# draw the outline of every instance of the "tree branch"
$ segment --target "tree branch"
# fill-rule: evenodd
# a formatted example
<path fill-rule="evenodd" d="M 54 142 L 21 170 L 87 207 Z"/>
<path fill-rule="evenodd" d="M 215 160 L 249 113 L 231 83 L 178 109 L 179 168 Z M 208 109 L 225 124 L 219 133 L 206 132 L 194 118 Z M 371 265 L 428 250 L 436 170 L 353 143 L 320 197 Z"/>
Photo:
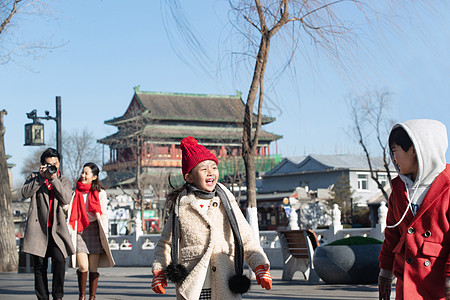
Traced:
<path fill-rule="evenodd" d="M 10 22 L 12 18 L 17 12 L 17 4 L 22 0 L 14 0 L 13 6 L 8 16 L 2 23 L 0 26 L 0 35 L 1 35 L 5 28 Z"/>

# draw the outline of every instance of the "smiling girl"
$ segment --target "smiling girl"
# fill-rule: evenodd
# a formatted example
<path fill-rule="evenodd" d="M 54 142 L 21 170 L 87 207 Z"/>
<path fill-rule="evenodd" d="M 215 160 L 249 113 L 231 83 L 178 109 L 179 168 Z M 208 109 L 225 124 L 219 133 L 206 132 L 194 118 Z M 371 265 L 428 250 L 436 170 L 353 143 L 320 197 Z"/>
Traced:
<path fill-rule="evenodd" d="M 81 175 L 79 179 L 70 211 L 69 224 L 72 230 L 72 238 L 73 242 L 76 247 L 76 258 L 79 293 L 79 299 L 85 299 L 86 295 L 86 283 L 89 270 L 89 299 L 92 300 L 96 298 L 96 293 L 98 282 L 100 275 L 97 270 L 98 267 L 111 267 L 115 264 L 110 251 L 107 238 L 108 232 L 108 219 L 106 211 L 107 201 L 106 193 L 104 190 L 98 177 L 99 173 L 99 169 L 95 163 L 86 163 L 83 167 Z M 75 256 L 72 257 L 73 266 L 75 266 Z"/>
<path fill-rule="evenodd" d="M 251 229 L 241 212 L 231 192 L 218 182 L 219 174 L 217 157 L 203 146 L 198 143 L 193 137 L 187 137 L 181 141 L 182 159 L 182 172 L 186 183 L 181 187 L 167 196 L 167 204 L 169 208 L 170 214 L 155 250 L 154 256 L 152 289 L 155 293 L 164 294 L 168 279 L 176 284 L 177 299 L 241 299 L 241 294 L 248 290 L 250 283 L 250 279 L 243 275 L 243 258 L 255 272 L 257 283 L 269 291 L 272 285 L 272 280 L 269 271 L 270 267 L 268 259 Z"/>

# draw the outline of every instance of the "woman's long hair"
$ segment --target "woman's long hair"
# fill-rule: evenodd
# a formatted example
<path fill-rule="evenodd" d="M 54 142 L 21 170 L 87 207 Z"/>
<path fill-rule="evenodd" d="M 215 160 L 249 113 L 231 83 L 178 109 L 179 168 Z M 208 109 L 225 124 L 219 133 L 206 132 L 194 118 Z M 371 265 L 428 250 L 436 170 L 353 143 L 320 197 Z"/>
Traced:
<path fill-rule="evenodd" d="M 93 174 L 93 175 L 97 177 L 96 179 L 92 181 L 92 190 L 95 190 L 99 192 L 104 188 L 101 183 L 99 177 L 99 172 L 100 172 L 99 168 L 96 164 L 92 162 L 88 162 L 83 166 L 83 170 L 85 167 L 89 167 L 91 170 Z"/>

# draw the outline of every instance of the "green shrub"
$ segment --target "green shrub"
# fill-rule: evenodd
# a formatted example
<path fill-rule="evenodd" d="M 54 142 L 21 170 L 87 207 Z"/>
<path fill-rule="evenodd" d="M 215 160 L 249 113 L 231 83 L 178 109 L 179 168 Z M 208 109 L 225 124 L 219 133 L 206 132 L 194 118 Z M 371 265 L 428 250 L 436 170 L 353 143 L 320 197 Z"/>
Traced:
<path fill-rule="evenodd" d="M 377 239 L 369 237 L 356 236 L 350 237 L 338 240 L 335 241 L 324 246 L 335 245 L 359 245 L 378 244 L 382 244 L 383 242 Z"/>

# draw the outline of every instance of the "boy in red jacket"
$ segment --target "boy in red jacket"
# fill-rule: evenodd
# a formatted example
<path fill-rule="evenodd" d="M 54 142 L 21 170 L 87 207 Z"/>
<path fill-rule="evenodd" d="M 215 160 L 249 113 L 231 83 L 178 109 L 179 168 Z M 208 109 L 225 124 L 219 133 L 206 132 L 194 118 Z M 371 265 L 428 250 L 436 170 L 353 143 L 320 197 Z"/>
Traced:
<path fill-rule="evenodd" d="M 450 269 L 449 253 L 450 249 L 450 167 L 446 164 L 445 155 L 448 144 L 446 128 L 442 123 L 434 120 L 411 120 L 394 126 L 389 137 L 389 145 L 391 157 L 399 176 L 392 180 L 392 192 L 389 199 L 389 206 L 385 238 L 379 258 L 380 263 L 379 288 L 379 300 L 385 300 L 390 299 L 392 278 L 397 277 L 396 290 L 396 300 L 405 299 L 450 299 L 449 287 Z"/>

